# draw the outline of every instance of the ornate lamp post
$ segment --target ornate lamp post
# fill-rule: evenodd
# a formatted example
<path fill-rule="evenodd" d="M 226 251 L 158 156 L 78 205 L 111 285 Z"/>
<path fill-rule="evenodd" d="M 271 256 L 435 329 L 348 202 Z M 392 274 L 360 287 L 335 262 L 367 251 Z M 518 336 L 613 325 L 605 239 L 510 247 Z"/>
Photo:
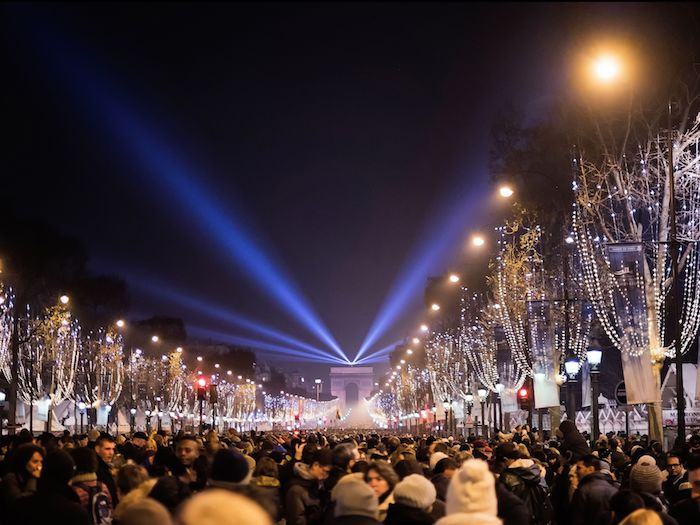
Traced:
<path fill-rule="evenodd" d="M 592 391 L 591 407 L 592 411 L 592 426 L 591 445 L 593 445 L 598 438 L 599 434 L 599 413 L 598 408 L 599 386 L 599 369 L 602 359 L 602 350 L 597 347 L 590 347 L 587 351 L 587 358 L 590 365 L 590 371 Z"/>
<path fill-rule="evenodd" d="M 82 401 L 81 400 L 78 404 L 78 408 L 80 412 L 80 433 L 82 434 L 84 431 L 84 417 L 86 409 L 86 404 Z"/>
<path fill-rule="evenodd" d="M 483 388 L 479 388 L 477 392 L 481 405 L 482 432 L 484 437 L 488 438 L 488 428 L 486 423 L 485 412 L 485 404 L 487 396 L 487 390 Z"/>
<path fill-rule="evenodd" d="M 135 416 L 137 411 L 136 408 L 132 408 L 130 409 L 131 419 L 131 433 L 133 434 L 135 430 Z"/>
<path fill-rule="evenodd" d="M 151 427 L 151 423 L 152 411 L 147 409 L 144 413 L 145 413 L 146 419 L 146 433 L 150 435 Z"/>
<path fill-rule="evenodd" d="M 566 405 L 567 418 L 575 422 L 576 416 L 576 410 L 575 387 L 577 383 L 577 375 L 580 369 L 580 364 L 577 358 L 573 357 L 574 356 L 568 358 L 564 365 L 567 376 L 567 382 L 566 386 L 567 394 L 567 407 Z"/>

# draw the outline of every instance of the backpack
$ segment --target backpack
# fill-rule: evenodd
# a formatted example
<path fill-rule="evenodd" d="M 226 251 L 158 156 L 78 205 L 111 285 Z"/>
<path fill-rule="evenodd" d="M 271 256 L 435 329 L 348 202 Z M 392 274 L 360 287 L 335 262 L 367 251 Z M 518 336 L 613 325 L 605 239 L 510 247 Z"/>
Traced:
<path fill-rule="evenodd" d="M 104 493 L 104 486 L 100 481 L 94 486 L 89 486 L 82 484 L 77 485 L 82 489 L 86 491 L 88 495 L 88 507 L 89 523 L 92 525 L 109 525 L 112 521 L 112 510 L 108 496 Z"/>

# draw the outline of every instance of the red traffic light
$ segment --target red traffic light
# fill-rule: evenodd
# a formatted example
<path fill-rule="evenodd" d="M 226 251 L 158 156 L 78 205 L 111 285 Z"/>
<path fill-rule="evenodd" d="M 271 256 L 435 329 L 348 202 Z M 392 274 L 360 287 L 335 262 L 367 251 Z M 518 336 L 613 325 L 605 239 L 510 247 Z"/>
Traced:
<path fill-rule="evenodd" d="M 206 379 L 204 378 L 199 378 L 197 381 L 198 386 L 202 388 L 206 387 L 207 383 Z"/>
<path fill-rule="evenodd" d="M 519 397 L 523 398 L 527 398 L 529 393 L 528 394 L 528 390 L 525 388 L 521 388 L 518 393 Z"/>

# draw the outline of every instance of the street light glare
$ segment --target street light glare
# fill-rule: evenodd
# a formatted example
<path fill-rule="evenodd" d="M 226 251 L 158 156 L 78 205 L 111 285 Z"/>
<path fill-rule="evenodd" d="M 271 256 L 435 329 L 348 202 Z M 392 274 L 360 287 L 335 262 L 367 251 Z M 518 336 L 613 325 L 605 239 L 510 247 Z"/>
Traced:
<path fill-rule="evenodd" d="M 120 319 L 116 321 L 116 326 L 119 328 L 123 328 L 125 325 L 125 321 L 121 319 Z"/>
<path fill-rule="evenodd" d="M 481 247 L 485 244 L 485 240 L 483 236 L 479 235 L 474 235 L 472 238 L 472 242 L 473 246 L 477 247 Z"/>
<path fill-rule="evenodd" d="M 151 338 L 152 342 L 157 342 L 159 341 L 159 337 L 157 335 L 153 335 Z"/>
<path fill-rule="evenodd" d="M 67 305 L 70 299 L 67 295 L 62 295 L 60 298 L 60 302 L 65 305 L 66 303 Z"/>
<path fill-rule="evenodd" d="M 505 198 L 509 198 L 514 195 L 514 191 L 510 186 L 504 185 L 499 188 L 499 193 L 501 197 Z"/>
<path fill-rule="evenodd" d="M 599 58 L 594 64 L 594 72 L 596 77 L 603 82 L 611 82 L 619 75 L 620 69 L 620 65 L 617 59 L 609 55 L 607 55 Z"/>
<path fill-rule="evenodd" d="M 449 281 L 452 283 L 456 283 L 460 280 L 459 276 L 455 274 L 451 274 L 449 277 Z"/>
<path fill-rule="evenodd" d="M 415 344 L 419 344 L 420 342 L 420 340 L 416 337 L 415 336 L 412 340 L 413 343 Z"/>
<path fill-rule="evenodd" d="M 440 306 L 438 304 L 434 303 L 431 305 L 431 309 L 434 311 L 438 311 L 440 310 Z"/>
<path fill-rule="evenodd" d="M 429 329 L 427 325 L 423 324 L 420 327 L 421 332 L 427 332 Z"/>

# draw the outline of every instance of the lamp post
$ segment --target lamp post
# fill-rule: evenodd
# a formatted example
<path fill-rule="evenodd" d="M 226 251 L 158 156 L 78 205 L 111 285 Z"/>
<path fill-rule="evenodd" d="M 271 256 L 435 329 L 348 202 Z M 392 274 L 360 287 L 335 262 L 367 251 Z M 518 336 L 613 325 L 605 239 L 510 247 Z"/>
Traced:
<path fill-rule="evenodd" d="M 131 419 L 131 432 L 133 436 L 133 434 L 135 430 L 135 416 L 137 411 L 136 408 L 132 408 L 130 409 Z"/>
<path fill-rule="evenodd" d="M 320 391 L 322 383 L 322 380 L 318 378 L 316 380 L 315 378 L 316 392 L 316 398 L 317 404 L 320 400 Z"/>
<path fill-rule="evenodd" d="M 448 414 L 448 410 L 450 406 L 449 402 L 446 398 L 443 402 L 443 406 L 444 410 L 445 418 L 443 426 L 443 432 L 445 432 L 449 433 L 450 429 L 449 427 Z"/>
<path fill-rule="evenodd" d="M 501 430 L 504 428 L 501 395 L 505 389 L 505 385 L 499 382 L 495 386 L 497 396 L 498 416 L 498 424 Z"/>
<path fill-rule="evenodd" d="M 78 404 L 78 408 L 80 412 L 80 429 L 81 435 L 84 431 L 84 416 L 86 408 L 86 404 L 84 402 L 80 401 Z"/>
<path fill-rule="evenodd" d="M 566 391 L 567 389 L 567 407 L 566 405 L 567 418 L 575 422 L 576 416 L 576 410 L 575 387 L 577 383 L 577 379 L 576 377 L 580 369 L 580 364 L 577 358 L 571 356 L 566 360 L 564 365 L 567 376 Z"/>
<path fill-rule="evenodd" d="M 465 407 L 464 411 L 465 415 L 464 420 L 464 430 L 466 436 L 467 434 L 467 419 L 471 419 L 471 415 L 474 398 L 473 394 L 470 393 L 465 395 Z"/>
<path fill-rule="evenodd" d="M 151 427 L 151 423 L 152 411 L 147 409 L 144 413 L 145 413 L 146 419 L 146 433 L 150 435 Z"/>
<path fill-rule="evenodd" d="M 482 422 L 481 424 L 484 437 L 488 438 L 488 429 L 485 416 L 485 405 L 487 394 L 487 390 L 483 388 L 479 388 L 477 392 L 481 405 L 481 416 Z"/>
<path fill-rule="evenodd" d="M 602 352 L 600 348 L 596 347 L 590 347 L 587 351 L 587 356 L 590 367 L 590 371 L 592 391 L 591 407 L 592 411 L 592 426 L 591 445 L 593 445 L 597 439 L 599 434 L 599 413 L 598 408 L 599 386 L 599 369 L 602 359 Z"/>

